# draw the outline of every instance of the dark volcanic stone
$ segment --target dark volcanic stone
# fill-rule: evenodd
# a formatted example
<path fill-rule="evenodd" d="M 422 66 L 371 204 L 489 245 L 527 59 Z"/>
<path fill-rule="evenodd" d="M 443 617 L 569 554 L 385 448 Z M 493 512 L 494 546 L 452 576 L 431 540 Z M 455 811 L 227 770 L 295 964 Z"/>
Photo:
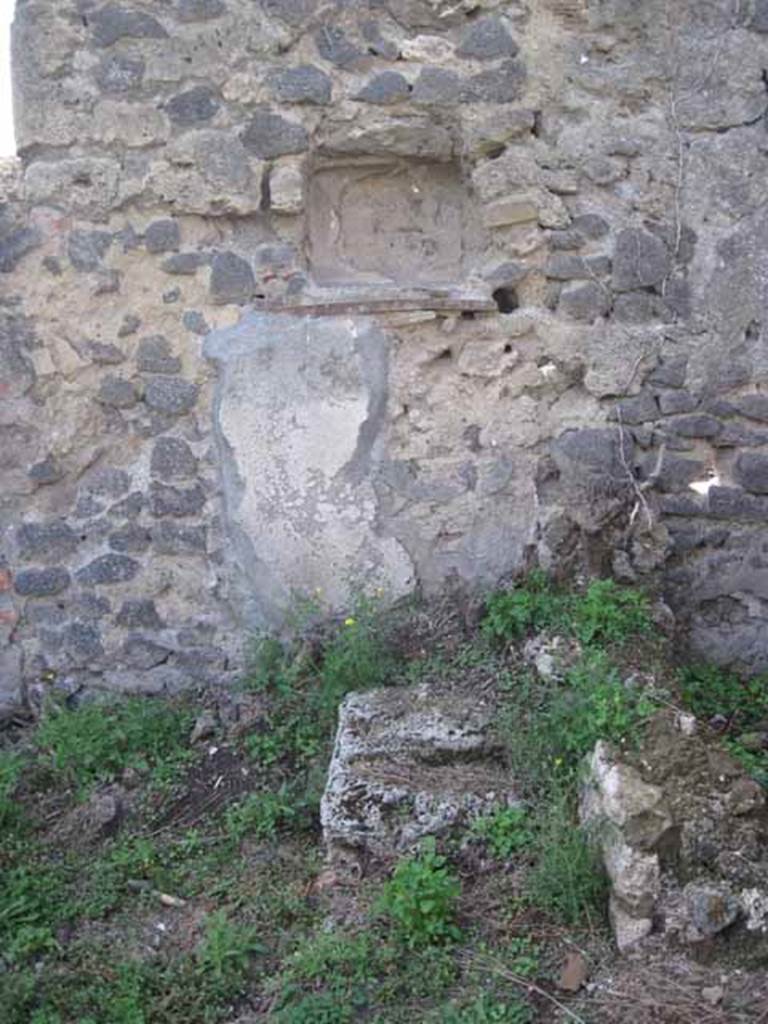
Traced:
<path fill-rule="evenodd" d="M 180 231 L 178 223 L 174 220 L 168 219 L 163 219 L 151 223 L 147 228 L 144 235 L 144 239 L 147 250 L 151 253 L 159 253 L 176 250 L 180 244 Z"/>
<path fill-rule="evenodd" d="M 596 282 L 589 281 L 583 284 L 567 286 L 561 291 L 557 311 L 572 320 L 591 322 L 600 317 L 605 316 L 611 309 L 611 297 L 607 289 Z"/>
<path fill-rule="evenodd" d="M 103 378 L 99 388 L 98 400 L 101 404 L 115 408 L 127 409 L 132 407 L 137 403 L 139 395 L 135 384 L 131 381 L 121 378 L 110 376 Z"/>
<path fill-rule="evenodd" d="M 613 263 L 613 288 L 617 291 L 628 291 L 660 285 L 671 269 L 670 253 L 664 242 L 655 235 L 641 229 L 630 228 L 621 231 L 617 237 Z"/>
<path fill-rule="evenodd" d="M 341 27 L 326 23 L 318 28 L 314 35 L 315 44 L 321 57 L 340 68 L 350 68 L 355 66 L 364 55 L 347 37 Z"/>
<path fill-rule="evenodd" d="M 189 252 L 187 253 L 177 253 L 167 258 L 162 264 L 163 271 L 172 275 L 184 275 L 189 276 L 194 275 L 199 268 L 211 262 L 208 256 L 202 253 Z"/>
<path fill-rule="evenodd" d="M 198 311 L 191 310 L 185 312 L 182 318 L 183 326 L 189 331 L 199 336 L 203 336 L 207 334 L 210 328 L 202 314 Z"/>
<path fill-rule="evenodd" d="M 111 94 L 122 94 L 140 86 L 145 72 L 145 62 L 141 57 L 115 53 L 104 57 L 96 73 L 96 81 L 104 92 Z"/>
<path fill-rule="evenodd" d="M 140 627 L 152 629 L 163 629 L 163 623 L 157 611 L 154 601 L 150 599 L 127 599 L 123 603 L 117 617 L 116 622 L 118 626 L 133 628 Z"/>
<path fill-rule="evenodd" d="M 123 553 L 144 553 L 150 546 L 150 535 L 148 529 L 132 522 L 110 534 L 108 540 L 109 545 L 112 550 Z"/>
<path fill-rule="evenodd" d="M 148 407 L 159 412 L 171 415 L 180 415 L 187 412 L 195 405 L 198 395 L 197 387 L 185 381 L 179 379 L 158 377 L 148 382 L 145 393 L 145 401 Z"/>
<path fill-rule="evenodd" d="M 386 105 L 396 103 L 408 99 L 411 93 L 411 87 L 403 75 L 394 71 L 384 71 L 370 79 L 359 93 L 355 96 L 357 100 L 373 104 Z"/>
<path fill-rule="evenodd" d="M 471 77 L 465 84 L 463 90 L 463 99 L 468 102 L 507 103 L 516 101 L 521 97 L 527 77 L 525 67 L 522 63 L 514 59 L 503 61 L 499 67 L 491 69 Z"/>
<path fill-rule="evenodd" d="M 481 60 L 515 56 L 518 51 L 518 46 L 500 19 L 493 17 L 485 17 L 480 19 L 470 28 L 456 51 L 458 57 Z"/>
<path fill-rule="evenodd" d="M 207 538 L 206 528 L 202 526 L 181 526 L 171 522 L 163 522 L 152 528 L 153 545 L 156 551 L 161 554 L 177 555 L 182 554 L 197 554 L 206 552 Z"/>
<path fill-rule="evenodd" d="M 735 409 L 743 416 L 763 422 L 768 422 L 768 395 L 762 394 L 751 394 L 739 398 L 734 401 Z"/>
<path fill-rule="evenodd" d="M 588 239 L 596 240 L 605 236 L 610 230 L 609 224 L 600 216 L 596 214 L 584 214 L 574 218 L 573 223 L 573 228 Z"/>
<path fill-rule="evenodd" d="M 127 639 L 122 649 L 122 659 L 129 667 L 142 670 L 148 670 L 165 662 L 171 653 L 170 649 L 147 638 L 134 634 Z"/>
<path fill-rule="evenodd" d="M 118 554 L 106 554 L 97 558 L 76 573 L 78 581 L 84 584 L 115 584 L 130 581 L 135 577 L 140 568 L 139 563 L 126 555 Z"/>
<path fill-rule="evenodd" d="M 734 469 L 734 478 L 744 489 L 756 494 L 768 494 L 768 455 L 753 453 L 743 453 L 738 456 Z"/>
<path fill-rule="evenodd" d="M 58 594 L 67 589 L 71 583 L 71 578 L 69 572 L 62 568 L 53 567 L 49 568 L 22 570 L 15 575 L 14 582 L 15 591 L 22 596 L 50 596 Z"/>
<path fill-rule="evenodd" d="M 0 241 L 0 272 L 9 273 L 14 269 L 24 256 L 38 247 L 42 241 L 40 234 L 36 229 L 21 227 L 4 234 Z"/>
<path fill-rule="evenodd" d="M 194 476 L 197 470 L 198 461 L 188 444 L 179 438 L 171 437 L 163 437 L 156 442 L 151 457 L 151 474 L 164 480 L 190 477 Z"/>
<path fill-rule="evenodd" d="M 624 399 L 616 403 L 610 412 L 610 418 L 624 424 L 634 425 L 655 420 L 659 417 L 659 409 L 652 395 L 646 393 L 633 397 Z"/>
<path fill-rule="evenodd" d="M 266 13 L 279 19 L 287 24 L 295 27 L 305 25 L 307 21 L 317 10 L 319 0 L 260 0 Z"/>
<path fill-rule="evenodd" d="M 665 415 L 672 415 L 692 412 L 699 406 L 699 399 L 693 395 L 686 391 L 673 391 L 661 394 L 658 399 L 661 412 Z"/>
<path fill-rule="evenodd" d="M 217 92 L 209 86 L 200 85 L 177 95 L 167 102 L 165 109 L 168 115 L 175 124 L 184 127 L 189 127 L 206 122 L 212 119 L 218 111 L 220 104 Z"/>
<path fill-rule="evenodd" d="M 275 77 L 272 85 L 274 98 L 279 102 L 286 103 L 304 103 L 318 105 L 325 105 L 330 102 L 332 90 L 330 77 L 323 71 L 314 65 L 302 65 L 297 67 L 287 69 Z"/>
<path fill-rule="evenodd" d="M 181 360 L 172 354 L 170 343 L 160 334 L 142 339 L 139 344 L 137 354 L 137 364 L 139 371 L 147 373 L 172 374 L 178 373 L 181 368 Z"/>
<path fill-rule="evenodd" d="M 424 68 L 419 75 L 414 84 L 412 98 L 414 103 L 427 105 L 434 104 L 448 104 L 460 102 L 462 91 L 462 81 L 456 73 L 447 69 L 437 68 Z"/>
<path fill-rule="evenodd" d="M 255 279 L 250 263 L 233 252 L 222 252 L 215 255 L 212 264 L 210 282 L 210 292 L 212 300 L 217 303 L 245 302 L 250 300 L 255 289 Z"/>
<path fill-rule="evenodd" d="M 669 387 L 682 387 L 685 383 L 688 361 L 688 356 L 678 356 L 664 359 L 651 373 L 648 378 L 648 383 Z"/>
<path fill-rule="evenodd" d="M 712 486 L 708 493 L 708 502 L 709 514 L 717 518 L 730 519 L 743 519 L 751 521 L 768 521 L 768 499 L 752 495 L 739 488 Z"/>
<path fill-rule="evenodd" d="M 72 622 L 65 629 L 63 633 L 63 641 L 66 652 L 76 663 L 83 664 L 98 660 L 104 653 L 99 630 L 95 625 L 78 622 Z"/>
<path fill-rule="evenodd" d="M 754 12 L 752 20 L 749 27 L 757 32 L 768 33 L 768 0 L 755 0 Z"/>
<path fill-rule="evenodd" d="M 265 110 L 260 110 L 255 113 L 241 137 L 242 144 L 250 153 L 262 159 L 271 159 L 280 156 L 304 152 L 308 148 L 309 142 L 308 134 L 302 125 Z"/>
<path fill-rule="evenodd" d="M 193 22 L 209 20 L 220 16 L 226 12 L 226 7 L 222 0 L 179 0 L 177 11 L 177 16 L 181 22 Z"/>
<path fill-rule="evenodd" d="M 96 364 L 101 365 L 117 365 L 125 361 L 125 353 L 115 345 L 92 342 L 88 344 L 88 351 L 92 361 Z"/>
<path fill-rule="evenodd" d="M 682 416 L 669 422 L 668 426 L 673 432 L 682 437 L 693 438 L 714 438 L 723 430 L 722 424 L 715 417 L 705 414 L 693 414 L 686 416 Z"/>
<path fill-rule="evenodd" d="M 49 454 L 45 459 L 33 465 L 28 472 L 28 477 L 34 482 L 41 485 L 47 485 L 55 483 L 63 478 L 63 471 L 53 455 Z"/>
<path fill-rule="evenodd" d="M 150 509 L 152 514 L 159 518 L 168 516 L 181 517 L 198 514 L 204 506 L 206 500 L 204 491 L 199 485 L 186 489 L 180 489 L 154 481 L 150 488 Z"/>
<path fill-rule="evenodd" d="M 165 38 L 168 34 L 161 24 L 153 17 L 147 14 L 122 7 L 116 4 L 108 4 L 89 15 L 88 24 L 92 30 L 95 41 L 99 46 L 109 46 L 122 38 Z"/>
<path fill-rule="evenodd" d="M 16 537 L 20 558 L 25 561 L 47 559 L 64 559 L 75 551 L 79 542 L 78 536 L 67 523 L 62 520 L 44 523 L 24 523 L 17 528 Z"/>

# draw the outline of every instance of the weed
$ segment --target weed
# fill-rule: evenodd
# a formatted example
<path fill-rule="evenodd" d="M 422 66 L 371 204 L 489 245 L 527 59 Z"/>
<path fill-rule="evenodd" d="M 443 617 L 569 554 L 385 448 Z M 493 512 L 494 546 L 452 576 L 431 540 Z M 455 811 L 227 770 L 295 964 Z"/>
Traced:
<path fill-rule="evenodd" d="M 21 818 L 21 814 L 18 802 L 14 800 L 14 793 L 17 787 L 23 765 L 23 759 L 16 753 L 0 749 L 0 830 L 9 831 L 13 827 L 17 826 Z"/>
<path fill-rule="evenodd" d="M 224 910 L 218 910 L 208 915 L 204 928 L 204 936 L 196 951 L 196 959 L 199 973 L 212 981 L 214 990 L 221 994 L 230 994 L 238 991 L 241 987 L 248 969 L 252 955 L 257 952 L 263 952 L 263 948 L 256 941 L 254 929 L 232 922 Z"/>
<path fill-rule="evenodd" d="M 632 638 L 646 634 L 651 630 L 651 619 L 648 597 L 640 591 L 620 586 L 610 579 L 597 579 L 590 582 L 583 596 L 576 595 L 572 600 L 572 631 L 582 644 L 591 645 L 597 642 L 608 644 L 621 644 Z"/>
<path fill-rule="evenodd" d="M 445 858 L 436 852 L 434 839 L 430 836 L 423 844 L 420 854 L 400 862 L 383 890 L 378 906 L 395 924 L 399 938 L 411 949 L 453 942 L 461 938 L 461 933 L 455 922 L 456 903 L 460 892 L 459 880 L 450 872 Z"/>
<path fill-rule="evenodd" d="M 680 686 L 683 699 L 686 704 L 697 717 L 708 719 L 718 715 L 737 720 L 740 727 L 748 727 L 768 717 L 768 679 L 761 675 L 744 681 L 735 674 L 716 666 L 695 666 L 683 669 L 680 674 Z"/>
<path fill-rule="evenodd" d="M 486 636 L 506 642 L 521 638 L 531 631 L 560 631 L 572 634 L 584 645 L 624 643 L 632 637 L 649 633 L 651 622 L 648 598 L 642 592 L 621 586 L 609 579 L 590 581 L 584 594 L 574 594 L 558 589 L 541 570 L 535 570 L 517 588 L 496 593 L 488 600 L 482 628 Z"/>
<path fill-rule="evenodd" d="M 247 834 L 261 840 L 272 840 L 276 838 L 280 827 L 292 822 L 296 814 L 296 804 L 287 785 L 283 785 L 278 791 L 266 790 L 249 794 L 245 799 L 229 807 L 225 813 L 225 825 L 228 835 L 238 844 Z"/>
<path fill-rule="evenodd" d="M 497 810 L 494 814 L 476 819 L 472 824 L 471 833 L 485 843 L 492 856 L 500 860 L 507 860 L 516 852 L 530 845 L 533 837 L 528 824 L 528 813 L 525 809 L 517 807 L 510 807 Z"/>
<path fill-rule="evenodd" d="M 84 795 L 96 783 L 114 780 L 128 767 L 143 773 L 152 772 L 158 782 L 167 782 L 190 757 L 186 742 L 191 724 L 191 713 L 177 709 L 165 702 L 138 697 L 112 703 L 88 703 L 74 710 L 52 707 L 38 728 L 37 743 L 54 773 L 63 775 L 68 784 Z"/>
<path fill-rule="evenodd" d="M 484 993 L 462 1008 L 458 1008 L 455 1004 L 450 1004 L 439 1011 L 439 1015 L 428 1018 L 436 1024 L 529 1024 L 533 1019 L 532 1009 L 518 998 L 499 1002 L 491 996 Z"/>
<path fill-rule="evenodd" d="M 567 596 L 556 590 L 546 574 L 540 570 L 533 570 L 522 585 L 511 590 L 498 592 L 489 598 L 482 626 L 483 633 L 495 640 L 508 641 L 522 637 L 531 630 L 555 629 L 562 627 L 567 620 Z"/>
<path fill-rule="evenodd" d="M 569 792 L 564 790 L 551 796 L 548 805 L 538 820 L 534 846 L 535 862 L 526 879 L 526 894 L 533 905 L 548 911 L 567 924 L 576 925 L 585 920 L 592 921 L 603 916 L 607 890 L 607 885 L 598 850 L 588 836 L 576 825 Z"/>

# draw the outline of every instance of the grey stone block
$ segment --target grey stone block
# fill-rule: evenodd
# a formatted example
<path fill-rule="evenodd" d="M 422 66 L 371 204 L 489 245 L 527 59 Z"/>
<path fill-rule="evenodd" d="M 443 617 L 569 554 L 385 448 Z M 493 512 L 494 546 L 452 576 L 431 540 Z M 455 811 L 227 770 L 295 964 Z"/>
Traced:
<path fill-rule="evenodd" d="M 645 230 L 632 228 L 621 231 L 617 237 L 613 261 L 613 288 L 617 291 L 630 291 L 660 285 L 671 270 L 670 253 L 665 243 L 655 235 Z"/>
<path fill-rule="evenodd" d="M 166 112 L 173 122 L 182 127 L 190 127 L 207 122 L 215 116 L 220 106 L 220 101 L 216 90 L 208 86 L 200 85 L 177 95 L 168 101 L 165 107 Z"/>
<path fill-rule="evenodd" d="M 757 494 L 768 494 L 768 455 L 756 453 L 741 453 L 737 458 L 734 469 L 734 480 L 749 492 Z"/>
<path fill-rule="evenodd" d="M 427 67 L 423 69 L 414 83 L 412 95 L 413 102 L 417 104 L 431 105 L 452 104 L 460 101 L 462 94 L 462 80 L 456 73 L 448 69 Z"/>
<path fill-rule="evenodd" d="M 232 252 L 217 253 L 212 262 L 210 281 L 210 293 L 213 301 L 220 304 L 232 302 L 246 302 L 250 300 L 255 290 L 255 280 L 252 268 L 249 262 Z"/>
<path fill-rule="evenodd" d="M 111 533 L 108 538 L 109 545 L 112 550 L 122 553 L 144 553 L 150 546 L 150 535 L 148 529 L 132 522 Z"/>
<path fill-rule="evenodd" d="M 164 480 L 191 477 L 196 474 L 198 461 L 188 444 L 181 439 L 173 437 L 162 437 L 156 442 L 152 452 L 150 468 L 152 475 Z"/>
<path fill-rule="evenodd" d="M 273 96 L 278 102 L 321 105 L 326 105 L 331 101 L 332 88 L 331 79 L 327 74 L 315 65 L 302 65 L 297 67 L 287 69 L 276 76 L 272 83 Z"/>
<path fill-rule="evenodd" d="M 566 286 L 561 291 L 558 304 L 558 310 L 562 315 L 571 320 L 591 322 L 600 317 L 607 315 L 611 308 L 611 296 L 608 289 L 595 282 L 590 281 L 583 284 Z"/>
<path fill-rule="evenodd" d="M 503 57 L 514 57 L 518 51 L 518 46 L 501 20 L 495 17 L 482 17 L 467 32 L 456 51 L 457 56 L 468 59 L 485 60 Z"/>
<path fill-rule="evenodd" d="M 56 520 L 51 522 L 24 523 L 19 526 L 16 532 L 16 541 L 20 557 L 23 561 L 57 559 L 65 559 L 75 551 L 79 542 L 78 534 L 63 520 Z"/>
<path fill-rule="evenodd" d="M 503 62 L 499 67 L 482 72 L 469 78 L 463 88 L 462 98 L 467 102 L 506 103 L 515 102 L 521 98 L 527 78 L 525 66 L 519 60 L 511 59 Z"/>
<path fill-rule="evenodd" d="M 194 275 L 199 268 L 208 264 L 211 260 L 206 254 L 202 253 L 188 252 L 190 253 L 179 253 L 172 255 L 162 262 L 162 267 L 163 271 L 169 274 L 174 275 L 189 276 Z"/>
<path fill-rule="evenodd" d="M 225 13 L 227 9 L 222 0 L 179 0 L 176 14 L 181 22 L 193 22 L 206 21 L 219 17 Z"/>
<path fill-rule="evenodd" d="M 104 56 L 96 72 L 96 80 L 101 89 L 108 94 L 124 94 L 140 86 L 145 73 L 145 61 L 140 57 L 117 53 Z"/>
<path fill-rule="evenodd" d="M 144 399 L 150 409 L 173 416 L 184 414 L 193 408 L 198 398 L 198 390 L 196 386 L 180 379 L 159 377 L 148 382 L 145 392 Z"/>
<path fill-rule="evenodd" d="M 141 340 L 138 347 L 136 360 L 139 371 L 146 373 L 167 374 L 175 374 L 181 370 L 181 361 L 179 357 L 173 355 L 170 344 L 166 338 L 161 335 L 153 335 Z"/>
<path fill-rule="evenodd" d="M 84 665 L 97 661 L 103 657 L 104 650 L 99 629 L 92 624 L 77 622 L 72 622 L 65 627 L 62 638 L 64 649 L 70 658 L 75 664 Z"/>
<path fill-rule="evenodd" d="M 36 229 L 25 227 L 20 227 L 4 235 L 0 240 L 0 272 L 7 273 L 13 271 L 24 256 L 38 248 L 42 241 L 40 234 Z"/>
<path fill-rule="evenodd" d="M 342 28 L 329 23 L 323 23 L 314 34 L 315 45 L 320 56 L 338 67 L 346 69 L 353 68 L 365 54 L 349 40 Z"/>
<path fill-rule="evenodd" d="M 164 625 L 157 611 L 154 600 L 146 598 L 132 598 L 124 601 L 116 618 L 116 625 L 124 627 L 132 628 L 141 627 L 151 629 L 162 629 Z"/>
<path fill-rule="evenodd" d="M 180 242 L 180 229 L 177 221 L 170 219 L 163 219 L 151 223 L 147 228 L 144 234 L 145 246 L 150 253 L 161 253 L 178 249 Z"/>
<path fill-rule="evenodd" d="M 309 143 L 308 134 L 302 125 L 265 110 L 256 111 L 241 137 L 242 143 L 246 150 L 262 159 L 271 159 L 284 155 L 300 153 L 307 150 Z"/>
<path fill-rule="evenodd" d="M 136 386 L 132 381 L 112 376 L 108 376 L 103 379 L 99 387 L 98 400 L 102 405 L 120 409 L 126 409 L 135 406 L 139 397 Z"/>
<path fill-rule="evenodd" d="M 127 638 L 121 651 L 121 660 L 130 667 L 140 670 L 149 670 L 167 661 L 171 653 L 171 649 L 152 640 L 135 633 Z"/>
<path fill-rule="evenodd" d="M 123 583 L 134 579 L 140 568 L 139 562 L 126 555 L 113 553 L 115 554 L 106 554 L 98 557 L 76 573 L 77 580 L 83 584 L 93 584 L 98 585 Z"/>
<path fill-rule="evenodd" d="M 163 522 L 152 528 L 153 546 L 158 553 L 171 555 L 200 554 L 206 552 L 207 542 L 207 529 L 203 526 L 183 526 L 170 522 Z"/>
<path fill-rule="evenodd" d="M 123 38 L 152 38 L 157 39 L 167 37 L 167 32 L 157 19 L 148 14 L 123 7 L 116 4 L 108 4 L 89 15 L 88 22 L 96 44 L 104 47 L 109 46 Z"/>
<path fill-rule="evenodd" d="M 401 102 L 408 99 L 411 93 L 411 88 L 406 78 L 398 72 L 390 71 L 385 71 L 376 75 L 368 81 L 361 91 L 355 96 L 357 100 L 373 104 L 386 105 Z"/>
<path fill-rule="evenodd" d="M 57 567 L 23 570 L 15 574 L 14 581 L 14 588 L 17 594 L 24 596 L 52 596 L 63 592 L 71 585 L 71 578 L 69 572 L 65 569 Z"/>
<path fill-rule="evenodd" d="M 169 516 L 179 518 L 199 514 L 203 509 L 206 499 L 204 491 L 200 485 L 185 489 L 178 488 L 153 481 L 150 487 L 150 512 L 156 517 L 160 518 Z"/>

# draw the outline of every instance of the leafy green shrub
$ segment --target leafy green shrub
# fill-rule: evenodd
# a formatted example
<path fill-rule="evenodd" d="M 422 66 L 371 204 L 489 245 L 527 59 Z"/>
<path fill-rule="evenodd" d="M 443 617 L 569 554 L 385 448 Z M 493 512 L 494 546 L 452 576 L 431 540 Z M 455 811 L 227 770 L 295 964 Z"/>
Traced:
<path fill-rule="evenodd" d="M 482 624 L 483 633 L 494 640 L 509 641 L 519 638 L 534 630 L 563 628 L 567 620 L 568 610 L 568 595 L 560 593 L 542 570 L 533 570 L 521 585 L 511 590 L 497 592 L 490 597 L 486 606 L 486 614 Z"/>
<path fill-rule="evenodd" d="M 633 637 L 648 633 L 652 625 L 648 597 L 640 591 L 620 586 L 610 579 L 597 579 L 590 582 L 584 595 L 574 597 L 572 604 L 572 630 L 583 645 L 590 645 L 599 642 L 610 644 L 624 642 Z"/>
<path fill-rule="evenodd" d="M 436 852 L 434 839 L 430 836 L 424 843 L 420 854 L 400 862 L 384 888 L 377 907 L 394 921 L 399 938 L 411 949 L 456 941 L 461 938 L 461 933 L 455 922 L 456 905 L 460 892 L 460 882 L 450 871 L 445 858 Z"/>
<path fill-rule="evenodd" d="M 620 586 L 610 579 L 595 579 L 589 583 L 584 594 L 569 593 L 557 588 L 542 571 L 536 569 L 515 589 L 495 593 L 488 601 L 482 627 L 484 634 L 496 640 L 508 641 L 521 638 L 531 631 L 560 631 L 572 634 L 584 645 L 623 643 L 632 637 L 648 633 L 652 627 L 648 597 L 640 591 Z"/>
<path fill-rule="evenodd" d="M 151 772 L 157 781 L 167 781 L 190 757 L 187 740 L 192 721 L 191 713 L 177 709 L 166 702 L 145 697 L 135 697 L 112 703 L 88 703 L 74 710 L 51 709 L 38 727 L 37 744 L 54 772 L 63 774 L 69 784 L 84 792 L 98 782 L 111 781 L 129 767 L 144 772 Z"/>
<path fill-rule="evenodd" d="M 485 843 L 492 856 L 501 860 L 507 860 L 515 853 L 529 845 L 532 839 L 532 834 L 529 827 L 528 813 L 525 809 L 517 807 L 502 808 L 491 815 L 476 819 L 471 826 L 471 833 Z"/>
<path fill-rule="evenodd" d="M 717 666 L 705 665 L 684 668 L 680 674 L 680 688 L 684 702 L 697 717 L 708 719 L 719 714 L 729 718 L 736 718 L 738 726 L 747 727 L 768 717 L 768 678 L 759 675 L 745 681 L 734 673 Z"/>
<path fill-rule="evenodd" d="M 355 1006 L 345 1000 L 327 992 L 321 992 L 301 996 L 297 1001 L 279 1010 L 274 1018 L 277 1024 L 352 1024 L 357 1018 L 357 1011 Z"/>

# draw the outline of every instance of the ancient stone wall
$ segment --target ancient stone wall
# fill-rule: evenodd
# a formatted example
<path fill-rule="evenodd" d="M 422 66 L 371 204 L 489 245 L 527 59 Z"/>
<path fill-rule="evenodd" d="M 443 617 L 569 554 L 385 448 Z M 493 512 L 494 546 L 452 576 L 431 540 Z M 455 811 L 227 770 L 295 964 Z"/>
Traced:
<path fill-rule="evenodd" d="M 768 665 L 768 414 L 766 326 L 768 291 L 768 1 L 753 0 L 18 0 L 13 42 L 19 162 L 4 171 L 0 212 L 1 449 L 0 688 L 12 700 L 22 682 L 153 690 L 224 679 L 239 666 L 241 640 L 254 625 L 279 622 L 293 589 L 322 589 L 330 604 L 342 606 L 354 584 L 433 591 L 450 579 L 489 585 L 536 555 L 548 567 L 608 569 L 626 578 L 657 571 L 698 652 L 751 669 Z"/>

